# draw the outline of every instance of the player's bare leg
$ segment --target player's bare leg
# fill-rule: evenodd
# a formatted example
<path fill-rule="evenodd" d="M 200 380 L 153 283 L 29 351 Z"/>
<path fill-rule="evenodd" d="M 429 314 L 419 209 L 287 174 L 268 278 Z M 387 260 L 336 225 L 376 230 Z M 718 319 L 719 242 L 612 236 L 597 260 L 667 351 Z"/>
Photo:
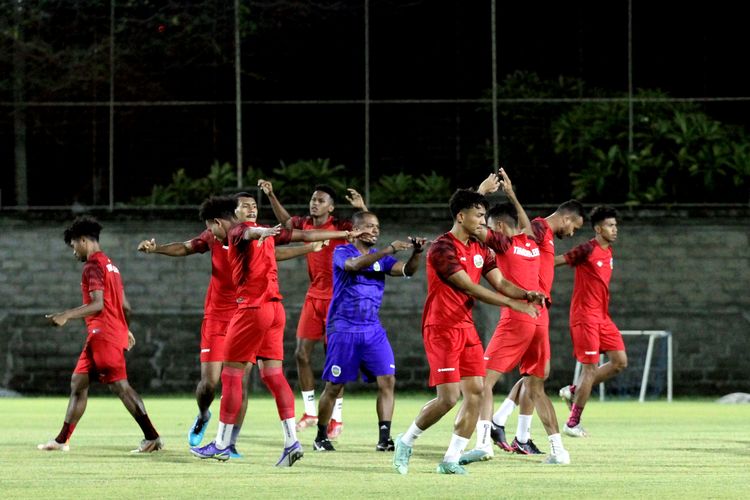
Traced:
<path fill-rule="evenodd" d="M 320 341 L 302 338 L 297 338 L 297 344 L 295 352 L 295 357 L 298 375 L 298 381 L 304 405 L 304 411 L 303 415 L 297 423 L 297 431 L 317 425 L 318 421 L 318 411 L 315 401 L 315 383 L 314 376 L 311 364 L 311 358 L 314 347 Z"/>
<path fill-rule="evenodd" d="M 593 387 L 615 376 L 627 367 L 627 356 L 625 351 L 607 351 L 608 362 L 600 366 L 593 364 L 586 363 L 582 365 L 581 375 L 576 385 L 570 415 L 564 427 L 565 433 L 573 437 L 585 437 L 587 433 L 580 424 L 581 415 L 588 400 Z"/>
<path fill-rule="evenodd" d="M 550 444 L 550 455 L 545 461 L 545 463 L 556 464 L 566 464 L 570 463 L 570 458 L 568 453 L 563 446 L 554 408 L 544 389 L 544 379 L 533 375 L 529 375 L 524 378 L 524 386 L 522 391 L 528 391 L 530 397 L 548 436 L 548 440 Z"/>
<path fill-rule="evenodd" d="M 483 385 L 481 396 L 479 416 L 476 425 L 476 429 L 477 435 L 475 448 L 461 455 L 459 460 L 459 464 L 464 465 L 475 462 L 490 460 L 494 455 L 492 448 L 491 425 L 491 419 L 493 408 L 493 389 L 497 382 L 501 379 L 503 374 L 494 370 L 487 370 Z"/>
<path fill-rule="evenodd" d="M 74 373 L 71 378 L 71 392 L 63 426 L 60 432 L 56 438 L 36 447 L 40 450 L 49 451 L 68 451 L 69 447 L 68 442 L 78 422 L 84 413 L 87 405 L 89 382 L 89 377 L 87 373 Z"/>
<path fill-rule="evenodd" d="M 109 384 L 110 390 L 118 396 L 126 408 L 136 421 L 143 432 L 144 437 L 138 449 L 132 451 L 134 452 L 150 452 L 159 450 L 163 447 L 163 443 L 158 433 L 151 423 L 140 395 L 130 386 L 127 379 L 122 379 Z"/>
<path fill-rule="evenodd" d="M 379 438 L 376 447 L 376 451 L 395 451 L 394 443 L 390 433 L 392 418 L 395 402 L 395 382 L 396 380 L 394 375 L 385 375 L 376 377 L 378 389 L 378 395 L 376 403 L 376 410 L 378 417 Z"/>
<path fill-rule="evenodd" d="M 220 379 L 222 366 L 222 362 L 202 362 L 200 366 L 201 368 L 201 378 L 196 388 L 195 394 L 199 412 L 195 420 L 188 433 L 188 442 L 190 446 L 196 446 L 200 445 L 211 417 L 211 413 L 209 409 L 215 397 L 215 391 Z"/>
<path fill-rule="evenodd" d="M 335 384 L 331 382 L 326 382 L 324 390 L 319 399 L 318 412 L 317 434 L 313 444 L 316 451 L 336 451 L 331 443 L 327 432 L 329 423 L 335 406 L 337 396 L 344 384 Z"/>

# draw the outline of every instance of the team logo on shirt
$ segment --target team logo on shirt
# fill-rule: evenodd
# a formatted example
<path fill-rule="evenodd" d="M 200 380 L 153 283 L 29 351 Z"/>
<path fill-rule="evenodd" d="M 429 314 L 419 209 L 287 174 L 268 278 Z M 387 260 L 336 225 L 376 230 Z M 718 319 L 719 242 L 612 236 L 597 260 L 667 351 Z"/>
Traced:
<path fill-rule="evenodd" d="M 478 254 L 475 254 L 473 258 L 474 266 L 477 268 L 482 268 L 484 264 L 484 260 L 482 256 Z"/>
<path fill-rule="evenodd" d="M 337 365 L 333 365 L 331 368 L 331 372 L 334 377 L 339 377 L 341 374 L 341 367 Z"/>
<path fill-rule="evenodd" d="M 603 262 L 601 261 L 597 261 L 596 264 L 598 267 L 602 267 L 603 266 Z"/>
<path fill-rule="evenodd" d="M 373 270 L 377 272 L 381 271 L 381 266 L 379 262 L 377 260 L 373 265 Z"/>

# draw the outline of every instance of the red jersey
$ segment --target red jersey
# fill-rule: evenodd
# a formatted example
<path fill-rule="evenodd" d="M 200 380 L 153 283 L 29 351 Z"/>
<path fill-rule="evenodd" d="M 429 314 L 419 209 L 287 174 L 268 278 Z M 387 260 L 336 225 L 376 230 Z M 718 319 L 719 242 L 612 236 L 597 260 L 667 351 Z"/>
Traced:
<path fill-rule="evenodd" d="M 277 265 L 275 255 L 275 245 L 288 244 L 291 240 L 292 230 L 282 229 L 278 236 L 266 238 L 259 246 L 257 240 L 244 240 L 243 235 L 246 228 L 253 227 L 264 227 L 248 221 L 237 225 L 230 229 L 228 236 L 229 246 L 229 259 L 232 275 L 232 280 L 236 288 L 236 301 L 239 309 L 259 307 L 264 303 L 273 300 L 281 300 L 282 296 L 279 291 Z"/>
<path fill-rule="evenodd" d="M 321 251 L 307 254 L 308 273 L 310 280 L 307 296 L 313 298 L 330 300 L 333 292 L 332 260 L 335 247 L 348 242 L 342 239 L 330 240 L 328 247 L 323 247 Z M 352 223 L 348 220 L 340 220 L 331 216 L 321 225 L 315 227 L 312 217 L 308 215 L 303 217 L 294 215 L 291 219 L 293 229 L 310 230 L 348 231 L 352 229 Z"/>
<path fill-rule="evenodd" d="M 551 304 L 551 292 L 554 279 L 554 266 L 555 249 L 554 240 L 555 236 L 545 218 L 538 217 L 532 220 L 531 225 L 540 254 L 539 281 L 539 291 L 543 292 Z"/>
<path fill-rule="evenodd" d="M 613 251 L 611 246 L 603 249 L 597 242 L 595 238 L 572 249 L 564 255 L 567 264 L 575 268 L 574 285 L 570 313 L 570 321 L 571 325 L 582 323 L 601 323 L 611 321 L 608 309 L 609 299 L 609 285 L 613 269 Z"/>
<path fill-rule="evenodd" d="M 103 293 L 104 308 L 99 312 L 85 317 L 88 334 L 88 340 L 94 338 L 106 341 L 125 349 L 128 345 L 128 327 L 123 308 L 123 286 L 119 270 L 103 252 L 99 251 L 89 256 L 83 268 L 81 284 L 81 288 L 84 304 L 89 304 L 92 300 L 89 293 L 100 289 Z"/>
<path fill-rule="evenodd" d="M 463 269 L 474 283 L 479 283 L 481 276 L 496 268 L 494 253 L 484 244 L 471 238 L 466 245 L 449 232 L 440 236 L 432 243 L 427 255 L 427 280 L 428 288 L 422 321 L 422 326 L 436 325 L 442 328 L 460 328 L 473 327 L 472 311 L 474 299 L 448 282 L 447 278 Z"/>
<path fill-rule="evenodd" d="M 207 290 L 204 305 L 204 318 L 209 319 L 229 320 L 237 308 L 236 295 L 236 289 L 232 280 L 232 274 L 228 256 L 229 246 L 216 239 L 211 230 L 206 230 L 198 236 L 190 240 L 191 247 L 196 252 L 201 254 L 211 251 L 212 268 L 211 277 Z"/>
<path fill-rule="evenodd" d="M 515 235 L 511 238 L 489 229 L 485 243 L 495 252 L 497 265 L 500 269 L 505 279 L 522 289 L 530 291 L 539 290 L 540 272 L 540 252 L 536 242 L 525 234 Z M 537 322 L 528 315 L 514 310 L 508 307 L 503 307 L 501 315 L 501 319 L 506 317 L 525 322 Z"/>

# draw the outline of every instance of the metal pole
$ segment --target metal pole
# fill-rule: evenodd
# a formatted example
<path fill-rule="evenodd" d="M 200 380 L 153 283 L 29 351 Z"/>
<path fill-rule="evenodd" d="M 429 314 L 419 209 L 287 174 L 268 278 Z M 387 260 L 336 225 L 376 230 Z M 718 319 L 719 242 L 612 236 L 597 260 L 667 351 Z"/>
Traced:
<path fill-rule="evenodd" d="M 633 154 L 634 148 L 634 128 L 633 97 L 633 57 L 632 34 L 632 0 L 628 0 L 628 153 L 629 157 Z"/>
<path fill-rule="evenodd" d="M 235 52 L 235 101 L 236 123 L 236 156 L 237 188 L 241 188 L 243 183 L 243 156 L 242 133 L 242 105 L 241 82 L 241 50 L 240 27 L 239 0 L 234 0 L 234 6 L 235 28 L 234 32 Z"/>
<path fill-rule="evenodd" d="M 364 0 L 364 73 L 364 86 L 364 141 L 365 197 L 365 202 L 369 207 L 370 199 L 370 77 L 369 16 L 369 0 Z"/>
<path fill-rule="evenodd" d="M 110 37 L 109 58 L 110 62 L 109 89 L 109 149 L 108 153 L 109 171 L 109 177 L 108 194 L 109 206 L 108 208 L 111 213 L 114 209 L 114 110 L 114 50 L 115 40 L 114 36 L 115 0 L 110 0 Z"/>
<path fill-rule="evenodd" d="M 645 361 L 645 363 L 640 391 L 639 400 L 641 403 L 645 402 L 646 391 L 649 377 L 651 364 L 652 360 L 653 350 L 655 337 L 653 335 L 649 335 L 649 339 Z"/>
<path fill-rule="evenodd" d="M 667 365 L 668 363 L 667 372 L 667 396 L 668 402 L 672 403 L 673 395 L 673 339 L 672 332 L 667 332 Z"/>
<path fill-rule="evenodd" d="M 499 142 L 498 121 L 497 69 L 497 48 L 496 25 L 496 0 L 491 0 L 491 54 L 492 60 L 491 64 L 492 76 L 492 109 L 493 143 L 493 168 L 497 174 L 499 166 Z"/>

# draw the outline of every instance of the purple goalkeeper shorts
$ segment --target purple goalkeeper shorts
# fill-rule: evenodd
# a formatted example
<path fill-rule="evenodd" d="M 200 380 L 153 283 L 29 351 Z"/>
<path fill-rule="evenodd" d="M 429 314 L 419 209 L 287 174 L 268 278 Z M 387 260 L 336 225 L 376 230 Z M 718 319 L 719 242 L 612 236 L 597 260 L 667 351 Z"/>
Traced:
<path fill-rule="evenodd" d="M 364 382 L 374 382 L 377 376 L 391 375 L 395 374 L 395 363 L 393 351 L 387 337 L 386 332 L 381 325 L 377 325 L 361 331 L 328 333 L 328 342 L 326 354 L 326 362 L 322 378 L 336 384 L 341 384 L 357 380 L 361 371 Z"/>

